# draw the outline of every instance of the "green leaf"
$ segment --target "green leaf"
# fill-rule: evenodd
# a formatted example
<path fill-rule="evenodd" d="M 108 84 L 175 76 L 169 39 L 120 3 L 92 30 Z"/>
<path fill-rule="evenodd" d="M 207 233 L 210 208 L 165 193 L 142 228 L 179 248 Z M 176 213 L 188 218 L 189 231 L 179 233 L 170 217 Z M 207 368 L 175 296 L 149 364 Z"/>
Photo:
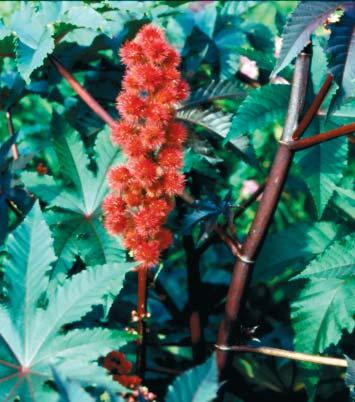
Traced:
<path fill-rule="evenodd" d="M 336 95 L 342 99 L 346 99 L 355 96 L 354 82 L 355 80 L 355 69 L 353 60 L 355 59 L 355 33 L 354 29 L 355 21 L 355 6 L 353 3 L 349 3 L 345 10 L 344 14 L 339 22 L 330 26 L 331 32 L 327 48 L 328 54 L 330 55 L 329 68 L 340 88 L 340 92 Z"/>
<path fill-rule="evenodd" d="M 53 30 L 49 27 L 46 27 L 38 41 L 33 45 L 29 46 L 18 39 L 16 49 L 16 56 L 18 69 L 25 81 L 28 82 L 29 78 L 33 71 L 42 65 L 46 56 L 52 52 L 54 48 Z"/>
<path fill-rule="evenodd" d="M 77 401 L 86 402 L 95 402 L 94 398 L 91 397 L 87 392 L 83 390 L 79 383 L 68 380 L 65 376 L 53 367 L 52 366 L 53 375 L 56 385 L 60 394 L 60 398 L 58 402 L 73 402 Z"/>
<path fill-rule="evenodd" d="M 273 75 L 278 73 L 291 63 L 293 59 L 297 56 L 308 43 L 311 35 L 339 6 L 342 2 L 328 1 L 302 1 L 297 7 L 288 19 L 282 35 L 282 46 L 279 59 L 278 60 L 274 70 Z"/>
<path fill-rule="evenodd" d="M 312 261 L 302 273 L 296 276 L 294 279 L 304 278 L 305 279 L 329 279 L 333 278 L 342 279 L 354 274 L 355 260 L 355 236 L 348 236 L 341 241 L 335 243 L 328 247 L 320 257 Z"/>
<path fill-rule="evenodd" d="M 253 278 L 253 282 L 266 281 L 274 279 L 284 272 L 287 267 L 292 267 L 292 272 L 299 272 L 304 262 L 308 261 L 316 255 L 321 253 L 329 247 L 341 231 L 334 223 L 328 222 L 319 222 L 312 225 L 303 223 L 289 226 L 284 230 L 268 236 L 261 250 L 260 256 L 258 257 Z M 288 246 L 292 243 L 292 247 Z"/>
<path fill-rule="evenodd" d="M 88 5 L 80 2 L 82 4 L 74 4 L 71 2 L 64 2 L 67 3 L 67 12 L 63 15 L 62 21 L 79 27 L 87 28 L 96 30 L 101 29 L 103 30 L 106 24 L 106 21 L 102 15 L 98 12 Z"/>
<path fill-rule="evenodd" d="M 348 236 L 341 242 L 333 246 L 309 265 L 299 277 L 308 278 L 307 282 L 297 298 L 292 304 L 291 309 L 292 324 L 295 331 L 295 341 L 296 349 L 308 353 L 316 353 L 323 352 L 329 345 L 338 343 L 344 329 L 350 332 L 354 329 L 355 297 L 354 289 L 355 283 L 354 269 L 350 269 L 349 264 L 353 264 L 354 258 L 354 238 Z"/>
<path fill-rule="evenodd" d="M 97 358 L 135 338 L 126 332 L 99 328 L 63 332 L 63 325 L 77 321 L 91 310 L 93 305 L 100 304 L 107 295 L 121 290 L 125 274 L 134 264 L 116 264 L 94 267 L 80 273 L 65 281 L 63 285 L 57 287 L 52 297 L 48 298 L 48 272 L 55 256 L 52 247 L 51 235 L 37 203 L 26 218 L 9 238 L 6 245 L 11 258 L 5 261 L 4 271 L 8 289 L 6 303 L 0 305 L 0 400 L 13 400 L 17 395 L 22 401 L 45 402 L 57 401 L 58 397 L 53 388 L 46 386 L 46 382 L 52 379 L 51 364 L 64 369 L 67 375 L 85 385 L 107 385 L 113 392 L 123 389 L 109 379 L 104 369 L 98 366 Z"/>
<path fill-rule="evenodd" d="M 315 146 L 300 152 L 296 157 L 296 163 L 300 166 L 303 177 L 313 198 L 317 211 L 318 217 L 321 217 L 325 208 L 329 201 L 337 185 L 343 176 L 343 172 L 347 164 L 348 144 L 346 138 L 336 138 L 331 141 Z"/>
<path fill-rule="evenodd" d="M 209 4 L 201 10 L 195 15 L 195 24 L 200 30 L 202 32 L 207 36 L 211 38 L 212 38 L 215 26 L 217 15 L 216 4 L 212 3 L 213 4 Z"/>
<path fill-rule="evenodd" d="M 181 375 L 174 380 L 173 384 L 169 386 L 166 398 L 166 402 L 209 402 L 215 399 L 219 388 L 217 367 L 215 354 L 213 354 L 204 364 L 194 367 Z"/>
<path fill-rule="evenodd" d="M 231 113 L 227 113 L 210 108 L 206 110 L 195 108 L 191 108 L 184 110 L 180 110 L 177 114 L 178 119 L 189 123 L 196 124 L 215 134 L 223 139 L 225 139 L 230 130 L 232 115 Z M 241 136 L 230 140 L 229 143 L 235 147 L 240 152 L 246 154 L 250 153 L 250 144 L 248 138 L 245 136 Z"/>
<path fill-rule="evenodd" d="M 31 192 L 47 202 L 50 210 L 46 214 L 46 219 L 53 231 L 55 241 L 54 246 L 58 260 L 51 275 L 61 282 L 72 265 L 76 257 L 80 256 L 85 263 L 92 265 L 124 261 L 125 253 L 117 239 L 109 235 L 104 228 L 102 222 L 101 204 L 108 191 L 106 176 L 110 168 L 122 161 L 122 155 L 118 147 L 112 145 L 108 130 L 103 130 L 97 137 L 94 149 L 93 161 L 96 165 L 95 173 L 88 168 L 89 160 L 79 136 L 69 127 L 62 123 L 58 116 L 54 116 L 53 123 L 53 130 L 55 137 L 54 144 L 58 159 L 61 165 L 61 174 L 67 186 L 48 176 L 41 176 L 34 173 L 23 173 L 23 180 Z"/>
<path fill-rule="evenodd" d="M 52 238 L 48 227 L 44 220 L 38 203 L 36 203 L 21 225 L 12 233 L 8 236 L 7 245 L 8 258 L 7 267 L 5 274 L 5 278 L 9 285 L 8 295 L 11 305 L 11 313 L 13 321 L 16 322 L 17 329 L 24 340 L 25 335 L 31 332 L 33 324 L 31 317 L 36 307 L 36 304 L 40 297 L 46 290 L 48 283 L 47 271 L 50 269 L 50 265 L 55 261 L 55 257 L 52 246 Z M 29 351 L 25 350 L 24 354 L 27 359 Z"/>
<path fill-rule="evenodd" d="M 225 141 L 238 139 L 241 134 L 250 133 L 257 129 L 261 129 L 269 124 L 283 121 L 286 113 L 290 91 L 290 85 L 277 85 L 271 84 L 251 91 L 244 101 L 243 101 L 234 117 L 232 124 Z"/>
<path fill-rule="evenodd" d="M 198 88 L 197 90 L 191 93 L 188 99 L 182 104 L 181 109 L 184 109 L 191 106 L 196 105 L 212 102 L 219 99 L 234 98 L 244 98 L 246 95 L 246 91 L 243 89 L 241 84 L 236 80 L 225 80 L 219 81 L 211 80 L 207 86 Z"/>

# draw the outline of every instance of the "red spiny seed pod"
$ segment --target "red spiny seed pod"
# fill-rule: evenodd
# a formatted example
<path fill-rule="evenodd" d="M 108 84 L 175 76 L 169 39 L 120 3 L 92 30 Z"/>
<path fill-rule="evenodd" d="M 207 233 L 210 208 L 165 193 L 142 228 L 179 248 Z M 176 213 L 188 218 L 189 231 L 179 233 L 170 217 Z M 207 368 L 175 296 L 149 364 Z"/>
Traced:
<path fill-rule="evenodd" d="M 117 98 L 117 109 L 121 118 L 112 130 L 112 142 L 121 148 L 127 159 L 126 165 L 112 168 L 108 175 L 108 180 L 111 192 L 104 201 L 105 226 L 112 235 L 122 234 L 124 247 L 128 248 L 140 267 L 152 267 L 158 263 L 161 251 L 169 247 L 172 242 L 172 233 L 163 227 L 174 204 L 173 197 L 184 192 L 185 179 L 180 170 L 183 165 L 183 151 L 182 146 L 187 136 L 185 126 L 175 121 L 175 106 L 188 97 L 188 84 L 182 79 L 177 67 L 181 61 L 177 51 L 168 44 L 163 31 L 159 28 L 150 24 L 143 26 L 134 39 L 125 43 L 120 51 L 121 60 L 126 66 L 126 73 L 122 83 L 122 91 Z"/>

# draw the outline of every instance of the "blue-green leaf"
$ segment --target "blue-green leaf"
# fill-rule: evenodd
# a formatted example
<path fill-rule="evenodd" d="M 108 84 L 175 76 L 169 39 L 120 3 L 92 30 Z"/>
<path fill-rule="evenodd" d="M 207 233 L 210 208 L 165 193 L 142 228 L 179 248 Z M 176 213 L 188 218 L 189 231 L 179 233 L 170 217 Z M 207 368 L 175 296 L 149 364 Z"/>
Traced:
<path fill-rule="evenodd" d="M 274 70 L 273 75 L 275 75 L 287 66 L 302 50 L 309 42 L 311 34 L 315 31 L 317 27 L 324 23 L 325 21 L 339 6 L 342 2 L 330 1 L 302 1 L 297 7 L 288 19 L 282 35 L 283 41 L 280 56 Z"/>
<path fill-rule="evenodd" d="M 203 364 L 195 367 L 182 374 L 182 375 L 175 379 L 172 385 L 169 386 L 166 398 L 166 402 L 209 402 L 215 399 L 219 388 L 217 367 L 215 353 Z"/>

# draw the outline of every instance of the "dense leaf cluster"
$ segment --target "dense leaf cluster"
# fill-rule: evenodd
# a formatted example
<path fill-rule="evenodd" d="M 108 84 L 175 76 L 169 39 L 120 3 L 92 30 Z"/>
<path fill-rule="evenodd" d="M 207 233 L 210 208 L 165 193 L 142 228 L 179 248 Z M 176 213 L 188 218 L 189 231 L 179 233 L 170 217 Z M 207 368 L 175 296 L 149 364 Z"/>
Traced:
<path fill-rule="evenodd" d="M 308 46 L 312 53 L 305 108 L 309 106 L 329 72 L 335 77 L 331 89 L 305 133 L 305 138 L 355 121 L 355 70 L 354 1 L 228 1 L 222 2 L 106 1 L 73 1 L 0 2 L 0 342 L 0 401 L 118 401 L 117 391 L 123 390 L 102 367 L 102 358 L 111 350 L 121 349 L 132 363 L 136 347 L 131 311 L 136 309 L 137 276 L 130 254 L 104 229 L 101 205 L 108 192 L 107 173 L 115 165 L 125 163 L 119 148 L 111 144 L 109 129 L 73 91 L 52 62 L 59 61 L 116 121 L 119 117 L 114 104 L 124 76 L 124 68 L 117 51 L 148 22 L 161 27 L 182 58 L 181 74 L 190 84 L 191 96 L 176 107 L 177 120 L 190 128 L 183 156 L 187 190 L 195 200 L 189 204 L 178 198 L 166 226 L 174 233 L 172 246 L 162 254 L 161 263 L 153 268 L 148 297 L 147 367 L 144 382 L 159 400 L 208 402 L 219 392 L 223 401 L 345 401 L 354 396 L 354 316 L 355 312 L 354 221 L 355 210 L 353 137 L 343 136 L 297 153 L 267 237 L 261 249 L 249 287 L 240 330 L 245 342 L 255 345 L 250 338 L 258 338 L 262 345 L 318 355 L 347 356 L 348 368 L 345 380 L 343 370 L 248 354 L 236 354 L 233 365 L 234 380 L 219 385 L 213 350 L 235 259 L 213 230 L 219 225 L 238 229 L 231 234 L 243 242 L 260 199 L 245 210 L 241 208 L 253 191 L 265 181 L 280 139 L 287 111 L 295 58 Z M 202 365 L 196 365 L 190 342 L 189 319 L 195 305 L 199 306 L 203 332 Z M 190 274 L 191 266 L 200 270 L 200 293 L 194 295 Z M 14 142 L 18 145 L 19 159 L 12 152 Z M 15 131 L 7 129 L 12 118 Z M 176 379 L 172 374 L 188 370 Z"/>

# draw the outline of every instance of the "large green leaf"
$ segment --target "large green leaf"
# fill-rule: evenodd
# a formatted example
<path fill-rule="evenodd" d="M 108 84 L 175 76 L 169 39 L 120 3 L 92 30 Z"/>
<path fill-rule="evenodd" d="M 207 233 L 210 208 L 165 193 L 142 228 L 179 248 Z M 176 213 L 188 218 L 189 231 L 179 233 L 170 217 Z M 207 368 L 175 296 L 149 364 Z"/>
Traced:
<path fill-rule="evenodd" d="M 17 42 L 16 49 L 16 56 L 18 69 L 24 79 L 28 82 L 29 78 L 33 71 L 42 65 L 46 56 L 52 52 L 54 48 L 53 30 L 47 26 L 41 35 L 38 40 L 34 47 L 30 46 L 20 41 Z"/>
<path fill-rule="evenodd" d="M 106 179 L 109 168 L 123 160 L 119 149 L 111 144 L 108 130 L 102 131 L 98 136 L 95 144 L 93 159 L 96 165 L 95 173 L 87 167 L 90 162 L 83 145 L 77 133 L 63 123 L 55 116 L 53 129 L 55 137 L 54 143 L 56 152 L 61 165 L 61 173 L 65 186 L 50 176 L 41 176 L 35 173 L 23 175 L 22 179 L 30 191 L 48 203 L 49 210 L 46 214 L 46 219 L 52 228 L 55 241 L 54 245 L 58 260 L 51 275 L 62 281 L 78 255 L 86 264 L 93 265 L 111 262 L 123 261 L 124 253 L 122 248 L 117 240 L 107 234 L 102 223 L 101 205 L 104 197 L 108 191 L 108 187 Z"/>
<path fill-rule="evenodd" d="M 52 238 L 48 227 L 44 220 L 38 203 L 36 203 L 29 214 L 21 225 L 12 233 L 8 236 L 7 247 L 8 257 L 7 268 L 5 272 L 5 279 L 10 284 L 8 292 L 8 296 L 12 307 L 10 311 L 11 317 L 23 339 L 30 334 L 33 329 L 33 314 L 36 308 L 36 304 L 42 294 L 46 291 L 48 284 L 48 279 L 47 272 L 50 268 L 51 264 L 55 261 L 55 257 L 52 246 Z M 27 349 L 28 343 L 26 338 L 24 355 L 27 360 L 29 352 Z"/>
<path fill-rule="evenodd" d="M 330 26 L 331 30 L 331 34 L 328 43 L 327 50 L 330 56 L 329 68 L 340 88 L 339 96 L 346 99 L 355 96 L 354 82 L 355 80 L 355 68 L 354 64 L 355 54 L 355 32 L 354 28 L 355 22 L 355 5 L 353 2 L 349 2 L 349 6 L 346 7 L 345 12 L 339 22 Z"/>
<path fill-rule="evenodd" d="M 342 241 L 335 243 L 326 249 L 320 258 L 313 260 L 302 273 L 295 277 L 295 279 L 301 278 L 312 279 L 322 279 L 335 278 L 342 279 L 354 274 L 355 262 L 355 236 L 348 236 Z"/>
<path fill-rule="evenodd" d="M 206 110 L 195 108 L 189 108 L 178 111 L 177 116 L 178 119 L 189 123 L 196 124 L 215 134 L 223 139 L 225 139 L 230 129 L 232 117 L 232 113 L 227 113 L 210 108 Z M 249 154 L 251 151 L 250 140 L 245 136 L 240 136 L 240 137 L 231 139 L 229 143 L 243 154 Z"/>
<path fill-rule="evenodd" d="M 72 381 L 68 380 L 64 375 L 54 368 L 53 369 L 53 376 L 57 387 L 60 394 L 60 398 L 58 402 L 73 402 L 77 401 L 86 402 L 95 402 L 94 398 L 90 396 L 87 392 L 83 390 L 79 383 Z"/>
<path fill-rule="evenodd" d="M 169 386 L 166 398 L 166 402 L 209 402 L 215 399 L 219 388 L 218 379 L 218 375 L 215 355 L 214 354 L 203 364 L 193 368 L 184 373 L 174 380 L 173 384 Z"/>
<path fill-rule="evenodd" d="M 99 266 L 88 269 L 65 281 L 63 286 L 58 286 L 52 296 L 48 300 L 48 272 L 54 257 L 51 235 L 40 210 L 39 205 L 35 204 L 28 216 L 8 239 L 6 249 L 11 258 L 5 262 L 4 270 L 8 291 L 8 298 L 5 304 L 0 305 L 1 326 L 0 331 L 0 400 L 13 401 L 18 395 L 21 401 L 32 402 L 53 401 L 58 399 L 54 389 L 46 386 L 46 382 L 52 379 L 51 364 L 67 369 L 66 374 L 86 385 L 110 384 L 104 369 L 98 366 L 96 359 L 113 349 L 118 348 L 134 338 L 125 331 L 97 328 L 64 332 L 63 325 L 77 321 L 91 310 L 93 305 L 100 304 L 108 293 L 121 290 L 126 272 L 131 268 L 132 264 L 113 264 L 109 266 Z M 118 390 L 119 386 L 111 381 L 111 390 Z"/>
<path fill-rule="evenodd" d="M 253 282 L 265 281 L 274 279 L 284 272 L 287 267 L 292 267 L 292 273 L 299 272 L 303 264 L 308 261 L 316 255 L 322 253 L 337 237 L 341 229 L 332 222 L 319 222 L 312 225 L 303 223 L 289 226 L 284 230 L 268 236 L 261 250 L 260 256 L 258 257 L 253 278 Z"/>
<path fill-rule="evenodd" d="M 344 329 L 350 332 L 354 329 L 355 297 L 354 288 L 355 284 L 354 257 L 354 237 L 350 235 L 331 247 L 309 265 L 299 277 L 308 279 L 306 284 L 291 307 L 292 324 L 295 331 L 295 341 L 296 349 L 308 353 L 316 353 L 323 352 L 329 345 L 338 343 Z"/>
<path fill-rule="evenodd" d="M 290 91 L 290 85 L 267 85 L 251 91 L 244 101 L 242 103 L 233 119 L 233 121 L 225 141 L 231 140 L 235 140 L 239 138 L 241 134 L 250 133 L 257 129 L 261 129 L 271 123 L 282 122 L 286 113 Z"/>
<path fill-rule="evenodd" d="M 326 206 L 343 175 L 343 171 L 347 165 L 348 143 L 346 139 L 342 138 L 337 138 L 330 141 L 299 152 L 296 156 L 296 162 L 301 167 L 302 175 L 306 183 L 313 198 L 319 218 L 321 217 Z"/>
<path fill-rule="evenodd" d="M 280 56 L 275 67 L 273 74 L 275 75 L 292 62 L 292 61 L 302 50 L 309 42 L 311 34 L 337 9 L 342 2 L 328 1 L 304 1 L 299 3 L 298 7 L 294 11 L 288 19 L 282 35 L 283 41 Z"/>
<path fill-rule="evenodd" d="M 245 90 L 240 83 L 236 80 L 227 80 L 217 81 L 211 80 L 207 86 L 201 87 L 195 91 L 191 93 L 189 97 L 182 105 L 180 109 L 185 108 L 192 106 L 211 102 L 219 99 L 234 98 L 244 98 L 246 94 Z"/>

